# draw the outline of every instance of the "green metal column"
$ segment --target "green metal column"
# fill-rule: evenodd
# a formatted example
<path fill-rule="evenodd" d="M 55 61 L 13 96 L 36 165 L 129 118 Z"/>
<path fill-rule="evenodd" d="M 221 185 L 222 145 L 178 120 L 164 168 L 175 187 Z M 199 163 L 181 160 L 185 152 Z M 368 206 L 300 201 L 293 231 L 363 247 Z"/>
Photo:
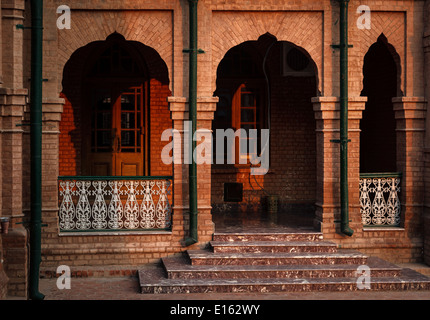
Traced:
<path fill-rule="evenodd" d="M 43 0 L 31 0 L 31 86 L 30 97 L 31 101 L 30 120 L 31 168 L 31 210 L 30 233 L 30 263 L 29 298 L 33 300 L 41 300 L 45 297 L 39 290 L 39 269 L 41 261 L 41 225 L 42 197 L 41 193 L 42 187 L 42 179 L 41 175 L 42 169 L 42 70 L 42 53 L 43 31 Z"/>
<path fill-rule="evenodd" d="M 348 26 L 348 6 L 349 0 L 340 0 L 340 110 L 340 151 L 341 181 L 341 195 L 341 232 L 348 236 L 352 236 L 353 231 L 349 226 L 349 211 L 348 188 L 348 106 Z"/>
<path fill-rule="evenodd" d="M 191 163 L 189 167 L 189 206 L 190 210 L 189 221 L 189 236 L 185 241 L 186 246 L 192 245 L 198 241 L 197 226 L 197 166 L 194 157 L 194 151 L 196 147 L 196 142 L 193 138 L 197 128 L 197 57 L 198 53 L 197 44 L 197 10 L 198 0 L 188 0 L 189 6 L 189 30 L 190 34 L 189 36 L 190 46 L 188 51 L 190 56 L 189 65 L 189 119 L 191 123 L 190 141 L 191 145 Z"/>

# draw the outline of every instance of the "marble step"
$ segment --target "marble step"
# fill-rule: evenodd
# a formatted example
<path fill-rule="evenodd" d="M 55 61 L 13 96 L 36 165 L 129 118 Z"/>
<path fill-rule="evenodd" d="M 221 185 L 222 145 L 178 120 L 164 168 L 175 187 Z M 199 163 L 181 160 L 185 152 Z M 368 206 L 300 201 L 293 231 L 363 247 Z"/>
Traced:
<path fill-rule="evenodd" d="M 335 252 L 337 251 L 337 246 L 335 243 L 326 241 L 258 241 L 236 241 L 232 242 L 218 241 L 211 241 L 210 244 L 214 253 L 219 253 L 223 252 L 236 253 L 241 253 L 280 252 Z"/>
<path fill-rule="evenodd" d="M 328 278 L 339 277 L 344 278 L 353 277 L 357 277 L 357 269 L 359 265 L 346 264 L 330 265 L 214 265 L 191 265 L 188 256 L 180 256 L 170 257 L 162 259 L 162 263 L 168 279 L 225 279 L 258 278 L 262 279 L 273 278 Z M 402 268 L 375 257 L 369 257 L 367 261 L 367 265 L 370 269 L 370 273 L 372 277 L 399 277 Z"/>
<path fill-rule="evenodd" d="M 351 264 L 364 265 L 367 261 L 367 256 L 359 252 L 350 250 L 340 250 L 337 252 L 325 252 L 323 253 L 313 252 L 283 253 L 285 252 L 269 253 L 215 253 L 208 250 L 188 250 L 187 253 L 191 261 L 191 265 L 283 265 L 288 264 L 303 265 L 310 264 L 314 265 L 319 264 Z"/>
<path fill-rule="evenodd" d="M 321 232 L 308 231 L 310 232 L 305 231 L 301 232 L 273 232 L 269 233 L 265 232 L 256 232 L 252 233 L 248 232 L 244 233 L 236 232 L 238 233 L 214 233 L 213 237 L 213 241 L 223 242 L 228 242 L 241 241 L 245 242 L 252 241 L 318 241 L 323 240 L 323 236 Z"/>
<path fill-rule="evenodd" d="M 370 289 L 366 289 L 360 288 L 356 277 L 336 278 L 274 278 L 262 279 L 258 278 L 226 279 L 167 279 L 163 270 L 160 268 L 156 270 L 140 270 L 138 273 L 140 286 L 142 294 L 197 293 L 224 293 L 237 292 L 257 293 L 303 291 L 347 291 L 370 290 L 430 290 L 430 279 L 410 269 L 402 269 L 400 277 L 372 277 L 370 281 Z"/>

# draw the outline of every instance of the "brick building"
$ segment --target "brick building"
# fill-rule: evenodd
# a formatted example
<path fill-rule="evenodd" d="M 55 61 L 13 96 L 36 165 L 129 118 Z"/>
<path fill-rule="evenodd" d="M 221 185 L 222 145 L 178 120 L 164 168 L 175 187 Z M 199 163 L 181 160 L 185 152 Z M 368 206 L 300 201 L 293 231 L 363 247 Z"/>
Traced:
<path fill-rule="evenodd" d="M 184 120 L 188 119 L 189 57 L 183 50 L 189 47 L 189 9 L 187 0 L 139 1 L 70 1 L 44 0 L 43 74 L 43 188 L 42 270 L 55 270 L 59 266 L 118 266 L 134 268 L 189 249 L 202 248 L 211 240 L 218 226 L 237 226 L 256 217 L 255 228 L 269 210 L 267 199 L 276 195 L 278 212 L 272 214 L 279 224 L 293 220 L 309 225 L 342 248 L 354 249 L 397 263 L 430 261 L 430 117 L 426 102 L 430 96 L 430 0 L 367 1 L 371 20 L 363 20 L 363 12 L 356 9 L 364 3 L 354 0 L 349 1 L 348 126 L 350 143 L 348 149 L 349 225 L 355 232 L 350 238 L 340 233 L 340 178 L 339 143 L 340 113 L 339 49 L 332 46 L 339 43 L 339 1 L 242 1 L 198 0 L 198 47 L 205 51 L 198 55 L 197 126 L 201 129 L 270 129 L 270 168 L 266 175 L 251 175 L 248 160 L 243 164 L 198 164 L 198 243 L 186 247 L 184 240 L 189 232 L 188 164 L 164 164 L 160 156 L 169 141 L 162 140 L 162 133 L 171 127 L 184 134 Z M 0 104 L 1 108 L 0 217 L 10 218 L 9 232 L 0 236 L 0 294 L 26 296 L 28 284 L 29 234 L 25 227 L 30 215 L 29 91 L 30 65 L 30 30 L 15 28 L 18 24 L 29 25 L 31 16 L 29 0 L 1 0 Z M 57 19 L 65 12 L 56 10 L 63 4 L 71 7 L 70 28 L 58 28 Z M 237 148 L 232 151 L 237 161 L 243 156 Z M 183 140 L 175 141 L 175 148 L 183 149 Z"/>

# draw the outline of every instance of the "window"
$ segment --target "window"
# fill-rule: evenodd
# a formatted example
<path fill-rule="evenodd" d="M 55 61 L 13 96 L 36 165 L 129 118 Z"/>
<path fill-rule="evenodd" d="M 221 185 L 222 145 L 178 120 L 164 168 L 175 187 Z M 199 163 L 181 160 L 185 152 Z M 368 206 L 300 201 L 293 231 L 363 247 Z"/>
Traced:
<path fill-rule="evenodd" d="M 242 84 L 236 92 L 233 98 L 232 115 L 233 128 L 238 129 L 243 129 L 240 139 L 240 143 L 236 143 L 236 163 L 241 163 L 245 160 L 249 161 L 258 156 L 261 151 L 260 140 L 260 130 L 263 126 L 261 114 L 262 114 L 262 98 L 261 87 L 257 85 Z M 257 134 L 255 136 L 255 130 L 257 130 Z M 246 148 L 242 148 L 242 146 L 246 146 Z"/>

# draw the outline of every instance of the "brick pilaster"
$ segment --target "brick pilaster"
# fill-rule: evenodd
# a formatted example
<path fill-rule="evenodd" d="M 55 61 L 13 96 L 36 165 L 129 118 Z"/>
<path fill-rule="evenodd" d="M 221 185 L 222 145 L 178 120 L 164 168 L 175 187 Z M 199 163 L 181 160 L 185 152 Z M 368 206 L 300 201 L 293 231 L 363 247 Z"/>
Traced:
<path fill-rule="evenodd" d="M 24 0 L 15 0 L 13 1 L 2 1 L 1 6 L 2 57 L 0 61 L 2 65 L 1 69 L 2 73 L 0 80 L 2 87 L 0 91 L 0 111 L 1 125 L 0 129 L 1 159 L 1 201 L 0 205 L 1 211 L 0 216 L 10 216 L 9 234 L 1 234 L 0 250 L 2 249 L 3 268 L 9 280 L 8 295 L 26 296 L 27 260 L 27 251 L 26 242 L 27 232 L 22 225 L 17 225 L 23 218 L 22 198 L 23 194 L 23 150 L 23 127 L 18 125 L 22 124 L 27 95 L 24 82 L 23 30 L 15 28 L 17 24 L 23 24 L 25 4 Z"/>
<path fill-rule="evenodd" d="M 55 97 L 44 97 L 42 108 L 43 113 L 42 118 L 42 205 L 42 222 L 47 225 L 42 228 L 42 253 L 44 248 L 44 242 L 54 233 L 58 233 L 58 187 L 59 165 L 58 157 L 59 153 L 59 142 L 61 114 L 63 110 L 64 99 Z"/>
<path fill-rule="evenodd" d="M 179 163 L 174 163 L 173 168 L 173 185 L 174 195 L 173 218 L 173 235 L 179 235 L 184 237 L 188 234 L 189 226 L 189 217 L 188 213 L 189 207 L 188 198 L 188 164 Z M 212 221 L 211 208 L 211 164 L 201 164 L 197 165 L 198 187 L 198 231 L 199 243 L 210 241 L 214 230 L 214 225 Z M 180 134 L 180 140 L 175 138 L 174 145 L 181 150 L 183 155 L 184 149 L 184 135 L 186 128 L 183 123 L 189 119 L 187 98 L 181 97 L 169 97 L 168 100 L 173 122 L 173 129 L 177 129 Z M 197 130 L 202 129 L 206 132 L 210 132 L 218 98 L 209 97 L 207 98 L 197 98 Z M 182 163 L 184 159 L 182 155 Z"/>
<path fill-rule="evenodd" d="M 317 151 L 317 181 L 316 214 L 314 225 L 323 232 L 325 238 L 342 239 L 343 237 L 340 233 L 340 145 L 331 140 L 339 140 L 340 128 L 340 106 L 338 97 L 318 97 L 312 99 L 316 121 Z M 354 97 L 349 99 L 348 127 L 350 142 L 348 146 L 348 169 L 349 209 L 350 226 L 354 231 L 356 237 L 361 231 L 361 221 L 359 201 L 359 178 L 360 170 L 359 165 L 360 129 L 360 122 L 367 98 L 363 97 Z"/>
<path fill-rule="evenodd" d="M 397 170 L 402 173 L 401 192 L 402 216 L 402 223 L 406 230 L 410 230 L 417 231 L 422 223 L 421 218 L 423 208 L 424 192 L 424 154 L 425 124 L 427 103 L 423 97 L 398 97 L 393 99 L 396 122 L 397 142 Z"/>
<path fill-rule="evenodd" d="M 4 87 L 13 88 L 22 88 L 23 86 L 24 71 L 23 66 L 23 36 L 24 30 L 16 28 L 16 25 L 24 23 L 24 18 L 25 0 L 14 0 L 12 1 L 2 1 L 1 4 L 1 30 L 3 30 L 2 39 L 2 64 L 2 79 Z"/>
<path fill-rule="evenodd" d="M 26 265 L 27 257 L 27 249 L 26 242 L 27 232 L 22 226 L 15 223 L 23 221 L 23 187 L 22 183 L 23 179 L 23 152 L 25 151 L 23 147 L 23 119 L 27 93 L 27 89 L 12 89 L 0 88 L 0 107 L 1 127 L 0 131 L 1 147 L 1 178 L 2 182 L 1 195 L 1 211 L 0 216 L 6 216 L 10 218 L 9 233 L 1 236 L 1 241 L 3 249 L 2 256 L 4 263 L 3 267 L 9 280 L 8 289 L 8 294 L 16 296 L 26 296 L 27 292 L 26 284 L 27 274 L 27 269 Z M 6 280 L 6 276 L 1 276 L 2 271 L 0 271 L 0 277 Z"/>

